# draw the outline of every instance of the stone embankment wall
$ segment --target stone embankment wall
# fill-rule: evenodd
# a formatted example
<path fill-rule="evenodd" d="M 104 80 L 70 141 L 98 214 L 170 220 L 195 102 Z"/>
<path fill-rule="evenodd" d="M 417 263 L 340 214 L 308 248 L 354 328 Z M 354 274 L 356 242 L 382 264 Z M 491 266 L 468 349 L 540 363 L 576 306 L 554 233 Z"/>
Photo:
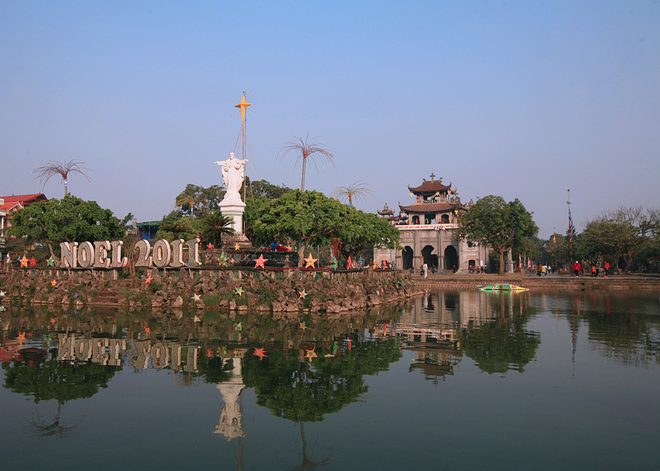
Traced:
<path fill-rule="evenodd" d="M 179 309 L 184 308 L 202 309 L 209 308 L 231 311 L 284 312 L 329 312 L 334 313 L 374 307 L 386 303 L 396 302 L 424 294 L 424 289 L 417 286 L 409 276 L 394 271 L 354 270 L 346 271 L 286 269 L 272 270 L 244 269 L 214 269 L 148 270 L 136 276 L 123 279 L 117 272 L 93 270 L 25 269 L 0 275 L 0 288 L 5 294 L 5 303 L 58 304 L 77 307 L 85 305 L 167 308 Z"/>
<path fill-rule="evenodd" d="M 583 291 L 592 290 L 615 291 L 626 291 L 630 290 L 660 293 L 660 277 L 644 276 L 623 276 L 597 277 L 583 276 L 577 277 L 565 275 L 535 276 L 531 275 L 523 276 L 471 275 L 461 276 L 434 275 L 425 279 L 419 276 L 412 277 L 418 286 L 428 288 L 451 289 L 473 289 L 480 286 L 498 283 L 500 284 L 507 283 L 519 285 L 530 290 L 541 291 Z"/>

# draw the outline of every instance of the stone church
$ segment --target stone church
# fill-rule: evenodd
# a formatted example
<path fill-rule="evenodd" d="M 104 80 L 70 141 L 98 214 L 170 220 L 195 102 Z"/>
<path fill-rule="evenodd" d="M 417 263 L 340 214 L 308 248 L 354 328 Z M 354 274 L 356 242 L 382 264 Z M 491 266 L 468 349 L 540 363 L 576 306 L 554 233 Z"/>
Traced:
<path fill-rule="evenodd" d="M 435 180 L 435 174 L 430 174 L 431 181 L 424 179 L 421 185 L 414 187 L 408 186 L 409 192 L 415 199 L 415 203 L 408 205 L 399 204 L 400 212 L 398 216 L 385 204 L 383 210 L 378 211 L 379 216 L 388 219 L 401 233 L 400 242 L 401 250 L 375 247 L 374 252 L 374 261 L 381 267 L 383 260 L 394 263 L 395 269 L 414 270 L 417 274 L 425 262 L 428 266 L 430 272 L 467 274 L 488 265 L 489 249 L 478 245 L 470 246 L 456 237 L 455 232 L 459 225 L 461 216 L 473 203 L 463 204 L 451 183 L 447 185 L 443 184 L 442 178 Z"/>

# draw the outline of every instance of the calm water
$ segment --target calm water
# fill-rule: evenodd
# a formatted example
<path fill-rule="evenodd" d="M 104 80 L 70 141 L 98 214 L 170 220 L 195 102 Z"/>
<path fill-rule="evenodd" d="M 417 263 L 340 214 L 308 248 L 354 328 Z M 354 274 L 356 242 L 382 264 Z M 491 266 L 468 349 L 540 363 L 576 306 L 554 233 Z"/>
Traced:
<path fill-rule="evenodd" d="M 20 310 L 8 307 L 1 313 L 0 432 L 2 469 L 231 469 L 254 470 L 287 469 L 463 469 L 657 469 L 660 456 L 660 303 L 657 295 L 555 294 L 524 293 L 504 294 L 459 291 L 435 293 L 403 307 L 374 313 L 355 313 L 339 318 L 264 319 L 257 316 L 228 317 L 208 312 L 199 320 L 192 313 L 134 313 L 103 311 Z"/>

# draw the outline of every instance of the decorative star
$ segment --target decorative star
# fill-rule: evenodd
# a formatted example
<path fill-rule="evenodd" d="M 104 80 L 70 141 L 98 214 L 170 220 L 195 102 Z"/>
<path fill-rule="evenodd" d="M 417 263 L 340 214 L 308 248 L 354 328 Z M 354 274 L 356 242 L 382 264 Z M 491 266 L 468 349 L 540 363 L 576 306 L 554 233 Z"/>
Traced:
<path fill-rule="evenodd" d="M 306 326 L 305 322 L 301 322 L 300 321 L 299 326 L 303 331 L 306 330 Z"/>
<path fill-rule="evenodd" d="M 196 302 L 200 301 L 201 298 L 200 295 L 196 294 L 194 294 L 191 299 L 192 299 Z"/>
<path fill-rule="evenodd" d="M 260 267 L 265 269 L 265 263 L 269 260 L 265 258 L 264 259 L 263 254 L 261 254 L 259 258 L 255 260 L 255 268 L 259 268 Z"/>
<path fill-rule="evenodd" d="M 258 356 L 260 359 L 261 362 L 265 356 L 266 357 L 267 357 L 266 352 L 264 348 L 256 348 L 256 346 L 253 354 L 254 356 Z"/>
<path fill-rule="evenodd" d="M 214 247 L 212 243 L 210 243 L 207 245 L 207 249 L 209 250 L 213 250 L 214 248 Z"/>
<path fill-rule="evenodd" d="M 315 262 L 318 260 L 313 258 L 311 252 L 308 257 L 309 258 L 304 259 L 306 263 L 305 268 L 315 268 Z"/>
<path fill-rule="evenodd" d="M 234 291 L 235 294 L 239 296 L 242 296 L 243 292 L 243 288 L 241 287 L 237 287 Z"/>
<path fill-rule="evenodd" d="M 34 257 L 34 255 L 29 261 L 30 268 L 31 267 L 33 267 L 37 265 L 37 261 Z"/>
<path fill-rule="evenodd" d="M 148 326 L 144 326 L 144 329 L 145 333 L 150 333 L 151 331 L 151 330 Z"/>
<path fill-rule="evenodd" d="M 55 260 L 53 256 L 52 256 L 48 259 L 47 260 L 47 266 L 52 267 L 56 266 L 55 265 Z"/>
<path fill-rule="evenodd" d="M 75 293 L 74 295 L 74 299 L 78 299 L 79 297 L 79 293 Z"/>
<path fill-rule="evenodd" d="M 223 251 L 220 256 L 217 257 L 220 266 L 224 266 L 224 267 L 228 266 L 228 258 L 227 256 Z"/>
<path fill-rule="evenodd" d="M 315 351 L 315 347 L 311 348 L 313 349 L 306 349 L 306 353 L 305 357 L 309 359 L 310 363 L 312 362 L 312 359 L 318 356 Z"/>
<path fill-rule="evenodd" d="M 145 280 L 144 284 L 146 285 L 147 284 L 151 284 L 151 283 L 153 280 L 154 279 L 150 276 Z"/>
<path fill-rule="evenodd" d="M 245 116 L 246 108 L 252 105 L 250 104 L 252 103 L 247 103 L 245 99 L 245 96 L 242 96 L 241 100 L 242 101 L 238 104 L 234 106 L 241 109 L 241 120 L 242 126 L 244 126 L 245 120 Z"/>
<path fill-rule="evenodd" d="M 58 324 L 57 323 L 57 318 L 50 318 L 49 320 L 52 325 Z"/>
<path fill-rule="evenodd" d="M 4 305 L 0 305 L 0 312 L 3 311 L 5 311 L 5 307 Z"/>
<path fill-rule="evenodd" d="M 195 323 L 196 322 L 201 322 L 201 318 L 199 316 L 195 315 L 193 319 Z"/>
<path fill-rule="evenodd" d="M 24 330 L 23 332 L 19 332 L 17 339 L 20 343 L 22 346 L 23 340 L 24 342 L 26 338 L 26 334 Z"/>
<path fill-rule="evenodd" d="M 20 261 L 20 265 L 22 269 L 23 267 L 27 268 L 28 267 L 29 259 L 28 261 L 27 257 L 23 257 Z"/>
<path fill-rule="evenodd" d="M 237 242 L 234 247 L 235 252 L 236 251 L 239 251 L 240 250 L 240 246 Z"/>
<path fill-rule="evenodd" d="M 242 324 L 243 323 L 239 322 L 235 324 L 234 323 L 235 330 L 240 331 L 242 331 Z"/>
<path fill-rule="evenodd" d="M 307 294 L 304 288 L 300 293 L 299 291 L 299 298 L 304 299 L 307 295 Z"/>
<path fill-rule="evenodd" d="M 332 358 L 336 356 L 333 354 L 328 353 L 328 354 L 323 355 L 327 358 Z"/>
<path fill-rule="evenodd" d="M 4 297 L 6 294 L 3 290 L 0 290 L 0 297 Z"/>
<path fill-rule="evenodd" d="M 58 282 L 56 280 L 52 280 L 50 283 L 53 287 L 57 286 Z"/>

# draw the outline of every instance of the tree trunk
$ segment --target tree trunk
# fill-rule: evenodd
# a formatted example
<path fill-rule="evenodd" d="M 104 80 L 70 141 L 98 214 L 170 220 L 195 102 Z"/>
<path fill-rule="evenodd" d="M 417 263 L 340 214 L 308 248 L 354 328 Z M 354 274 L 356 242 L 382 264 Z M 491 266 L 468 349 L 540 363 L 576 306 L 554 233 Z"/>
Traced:
<path fill-rule="evenodd" d="M 504 275 L 505 271 L 504 270 L 504 250 L 501 250 L 497 253 L 499 253 L 499 275 Z"/>

